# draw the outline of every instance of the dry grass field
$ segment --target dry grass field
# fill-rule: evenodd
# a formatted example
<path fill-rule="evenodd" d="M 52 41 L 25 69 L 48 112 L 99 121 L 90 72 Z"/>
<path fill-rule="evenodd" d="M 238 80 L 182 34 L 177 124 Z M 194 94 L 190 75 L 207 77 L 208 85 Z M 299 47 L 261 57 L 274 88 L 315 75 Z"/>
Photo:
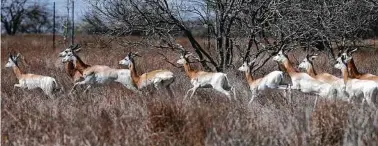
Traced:
<path fill-rule="evenodd" d="M 191 87 L 189 79 L 182 68 L 177 68 L 165 62 L 155 51 L 159 51 L 166 54 L 171 62 L 176 62 L 179 56 L 172 51 L 154 50 L 147 48 L 123 48 L 116 43 L 105 47 L 99 40 L 92 36 L 82 36 L 75 41 L 82 45 L 83 49 L 78 55 L 88 64 L 94 65 L 98 64 L 105 65 L 115 68 L 125 68 L 118 65 L 118 61 L 124 58 L 128 51 L 138 51 L 142 57 L 136 59 L 139 73 L 151 71 L 155 69 L 168 69 L 175 73 L 176 81 L 172 86 L 175 96 L 173 100 L 156 91 L 144 91 L 146 96 L 135 94 L 119 84 L 94 87 L 86 94 L 81 94 L 82 88 L 78 89 L 78 93 L 71 96 L 67 95 L 73 83 L 66 73 L 58 55 L 65 45 L 58 44 L 56 50 L 52 49 L 52 38 L 48 36 L 26 35 L 27 36 L 2 37 L 1 44 L 1 145 L 8 145 L 322 145 L 378 145 L 378 110 L 356 104 L 350 104 L 345 101 L 320 99 L 315 109 L 313 108 L 315 96 L 294 91 L 291 103 L 283 95 L 282 91 L 270 90 L 263 92 L 251 105 L 247 105 L 250 98 L 250 93 L 246 83 L 244 74 L 234 69 L 226 71 L 231 83 L 236 87 L 237 101 L 228 101 L 225 96 L 209 89 L 200 89 L 191 100 L 183 101 L 184 93 Z M 24 57 L 26 63 L 21 63 L 21 69 L 26 72 L 54 77 L 64 86 L 64 91 L 51 100 L 39 90 L 23 90 L 12 87 L 18 82 L 12 70 L 4 67 L 10 51 L 19 51 Z M 354 55 L 356 64 L 360 71 L 378 74 L 378 50 L 361 50 Z M 326 72 L 340 76 L 340 71 L 334 68 L 323 53 L 314 63 L 317 73 Z M 254 76 L 261 77 L 265 74 L 278 69 L 277 64 L 271 60 Z M 288 54 L 295 64 L 302 60 L 305 54 L 299 50 Z M 182 45 L 189 47 L 187 41 L 181 40 Z M 237 65 L 241 65 L 240 60 Z"/>

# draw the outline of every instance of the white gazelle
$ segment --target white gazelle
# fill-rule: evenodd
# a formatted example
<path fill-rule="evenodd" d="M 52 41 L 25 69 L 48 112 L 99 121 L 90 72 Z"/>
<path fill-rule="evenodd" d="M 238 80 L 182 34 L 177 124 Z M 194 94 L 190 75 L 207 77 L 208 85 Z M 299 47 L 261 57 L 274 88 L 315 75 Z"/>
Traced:
<path fill-rule="evenodd" d="M 131 80 L 130 71 L 127 69 L 117 69 L 111 68 L 107 66 L 101 65 L 95 65 L 91 66 L 87 65 L 84 67 L 83 63 L 80 58 L 76 55 L 74 51 L 70 51 L 63 55 L 62 62 L 64 63 L 68 62 L 72 62 L 75 68 L 79 70 L 82 74 L 83 80 L 75 83 L 70 92 L 71 93 L 75 90 L 76 86 L 81 85 L 88 85 L 84 91 L 85 93 L 89 89 L 94 85 L 107 84 L 105 83 L 116 82 L 120 83 L 123 85 L 127 88 L 135 92 L 139 91 L 134 87 L 132 82 Z"/>
<path fill-rule="evenodd" d="M 249 85 L 252 95 L 251 99 L 249 102 L 250 105 L 253 102 L 254 98 L 258 96 L 258 91 L 264 90 L 269 88 L 272 89 L 284 89 L 286 90 L 288 86 L 286 85 L 282 85 L 283 77 L 283 72 L 281 71 L 273 71 L 261 78 L 254 78 L 251 71 L 256 59 L 252 60 L 253 61 L 248 62 L 248 60 L 244 60 L 243 63 L 243 65 L 237 70 L 245 72 L 246 79 Z"/>
<path fill-rule="evenodd" d="M 283 65 L 286 71 L 289 75 L 291 77 L 292 85 L 291 89 L 296 89 L 302 91 L 300 92 L 309 93 L 313 93 L 322 97 L 327 98 L 335 98 L 337 95 L 337 89 L 335 88 L 330 84 L 318 81 L 306 73 L 303 73 L 297 72 L 288 58 L 286 54 L 281 50 L 273 57 L 273 61 L 274 60 Z M 316 106 L 316 104 L 318 97 L 316 97 L 314 106 Z"/>
<path fill-rule="evenodd" d="M 343 52 L 338 56 L 342 56 L 346 59 L 344 61 L 347 63 L 348 71 L 350 77 L 362 80 L 370 80 L 375 82 L 378 83 L 378 76 L 368 73 L 360 73 L 357 68 L 355 64 L 355 62 L 352 56 L 352 54 L 358 50 L 357 48 L 353 49 L 347 49 Z"/>
<path fill-rule="evenodd" d="M 139 90 L 151 85 L 155 85 L 153 86 L 159 91 L 162 87 L 166 89 L 169 97 L 173 98 L 174 97 L 173 92 L 170 86 L 174 81 L 175 79 L 174 75 L 171 71 L 162 69 L 158 70 L 156 70 L 139 75 L 138 74 L 136 70 L 134 60 L 135 56 L 140 56 L 135 53 L 129 52 L 127 56 L 119 62 L 119 64 L 128 66 L 130 70 L 133 84 Z"/>
<path fill-rule="evenodd" d="M 363 80 L 352 78 L 349 77 L 348 72 L 347 64 L 345 56 L 340 56 L 342 57 L 337 58 L 337 63 L 334 67 L 341 70 L 342 73 L 344 78 L 344 82 L 346 90 L 349 95 L 349 101 L 353 100 L 353 98 L 363 98 L 362 100 L 362 104 L 366 101 L 370 106 L 375 107 L 374 103 L 372 102 L 373 98 L 377 98 L 378 92 L 378 86 L 375 81 L 367 80 Z"/>
<path fill-rule="evenodd" d="M 193 86 L 193 88 L 189 89 L 186 94 L 184 98 L 184 101 L 188 95 L 191 90 L 192 92 L 189 98 L 191 98 L 194 94 L 198 88 L 212 88 L 224 94 L 231 100 L 231 91 L 233 91 L 233 95 L 235 100 L 236 100 L 234 88 L 230 85 L 229 81 L 226 74 L 225 73 L 217 72 L 208 72 L 192 69 L 189 64 L 188 57 L 194 55 L 190 54 L 189 54 L 181 47 L 182 52 L 180 56 L 180 59 L 176 62 L 179 64 L 183 65 L 186 73 L 190 79 L 191 83 Z"/>
<path fill-rule="evenodd" d="M 47 76 L 33 74 L 29 74 L 23 73 L 20 69 L 18 65 L 18 58 L 20 57 L 20 53 L 19 53 L 15 56 L 11 54 L 10 53 L 7 64 L 6 63 L 5 67 L 10 68 L 12 68 L 19 82 L 19 83 L 14 85 L 14 87 L 16 87 L 29 90 L 38 88 L 42 89 L 44 93 L 50 97 L 50 98 L 53 97 L 54 93 L 59 87 L 55 79 L 51 77 Z"/>
<path fill-rule="evenodd" d="M 317 80 L 322 82 L 331 84 L 335 88 L 337 89 L 337 96 L 341 99 L 346 99 L 346 98 L 348 95 L 345 90 L 345 88 L 344 83 L 342 79 L 332 75 L 328 73 L 323 73 L 317 74 L 313 66 L 313 62 L 316 57 L 317 59 L 317 55 L 309 55 L 307 54 L 306 56 L 301 63 L 300 63 L 298 67 L 306 70 L 307 73 L 312 77 Z"/>

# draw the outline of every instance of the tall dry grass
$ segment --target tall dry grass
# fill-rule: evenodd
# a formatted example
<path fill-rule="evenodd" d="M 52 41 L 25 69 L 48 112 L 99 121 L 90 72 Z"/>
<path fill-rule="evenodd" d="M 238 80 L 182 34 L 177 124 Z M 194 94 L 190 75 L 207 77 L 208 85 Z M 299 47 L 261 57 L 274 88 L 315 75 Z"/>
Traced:
<path fill-rule="evenodd" d="M 79 54 L 87 64 L 102 64 L 117 68 L 122 68 L 116 63 L 124 57 L 128 51 L 139 51 L 143 57 L 137 59 L 138 71 L 145 72 L 162 68 L 171 69 L 178 78 L 173 85 L 175 98 L 171 99 L 155 91 L 145 91 L 146 96 L 137 95 L 116 83 L 105 86 L 94 87 L 86 94 L 67 95 L 68 90 L 72 87 L 72 80 L 66 75 L 57 53 L 62 49 L 52 50 L 51 37 L 45 36 L 26 35 L 28 36 L 3 37 L 1 47 L 1 94 L 1 145 L 8 145 L 147 145 L 378 145 L 378 114 L 377 110 L 355 104 L 349 104 L 342 101 L 320 100 L 315 109 L 313 107 L 315 96 L 294 91 L 291 102 L 283 96 L 282 92 L 274 90 L 266 90 L 249 107 L 247 104 L 250 94 L 243 74 L 234 70 L 227 70 L 231 83 L 236 87 L 238 101 L 228 101 L 225 96 L 209 89 L 199 89 L 193 98 L 187 101 L 183 101 L 183 97 L 186 91 L 191 85 L 182 68 L 176 68 L 164 62 L 162 58 L 156 55 L 156 50 L 145 48 L 124 48 L 114 43 L 108 46 L 92 36 L 79 37 L 77 42 L 83 45 L 83 51 Z M 13 50 L 20 52 L 24 55 L 27 65 L 20 66 L 25 72 L 51 76 L 56 78 L 64 87 L 65 93 L 59 95 L 53 99 L 49 99 L 39 90 L 28 91 L 12 87 L 18 81 L 11 70 L 4 68 L 7 58 L 7 53 Z M 361 71 L 377 74 L 377 51 L 365 50 L 355 55 L 355 61 Z M 321 72 L 328 72 L 334 74 L 340 74 L 326 58 L 323 54 L 315 63 L 316 71 Z M 272 60 L 255 75 L 259 77 L 278 68 Z M 291 59 L 300 61 L 305 55 L 300 50 L 288 54 Z M 175 62 L 178 56 L 172 52 L 165 51 L 170 61 Z M 59 44 L 56 48 L 64 48 L 63 44 Z M 180 40 L 185 45 L 189 45 L 184 40 Z"/>

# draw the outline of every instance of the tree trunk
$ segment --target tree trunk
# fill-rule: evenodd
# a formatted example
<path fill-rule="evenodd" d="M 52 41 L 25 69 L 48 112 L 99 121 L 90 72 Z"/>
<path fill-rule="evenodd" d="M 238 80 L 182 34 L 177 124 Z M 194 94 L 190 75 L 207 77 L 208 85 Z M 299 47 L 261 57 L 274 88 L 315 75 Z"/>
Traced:
<path fill-rule="evenodd" d="M 228 48 L 227 46 L 226 61 L 227 64 L 225 65 L 228 67 L 232 65 L 233 57 L 233 43 L 232 39 L 228 38 L 226 39 L 228 39 L 227 44 Z"/>

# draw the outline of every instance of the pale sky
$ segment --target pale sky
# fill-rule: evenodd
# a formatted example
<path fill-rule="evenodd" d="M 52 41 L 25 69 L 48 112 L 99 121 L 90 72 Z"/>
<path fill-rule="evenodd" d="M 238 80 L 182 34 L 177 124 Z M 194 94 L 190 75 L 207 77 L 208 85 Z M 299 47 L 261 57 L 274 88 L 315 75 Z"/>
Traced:
<path fill-rule="evenodd" d="M 47 4 L 47 7 L 51 9 L 52 11 L 53 7 L 53 4 L 55 1 L 56 5 L 56 15 L 62 16 L 66 16 L 67 14 L 67 0 L 28 0 L 28 4 L 43 3 Z M 88 0 L 74 0 L 74 5 L 75 9 L 74 10 L 75 16 L 75 20 L 81 20 L 83 15 L 85 14 L 85 11 L 89 9 Z M 70 5 L 70 16 L 71 14 L 71 3 Z M 71 0 L 69 0 L 69 1 L 73 1 Z"/>

